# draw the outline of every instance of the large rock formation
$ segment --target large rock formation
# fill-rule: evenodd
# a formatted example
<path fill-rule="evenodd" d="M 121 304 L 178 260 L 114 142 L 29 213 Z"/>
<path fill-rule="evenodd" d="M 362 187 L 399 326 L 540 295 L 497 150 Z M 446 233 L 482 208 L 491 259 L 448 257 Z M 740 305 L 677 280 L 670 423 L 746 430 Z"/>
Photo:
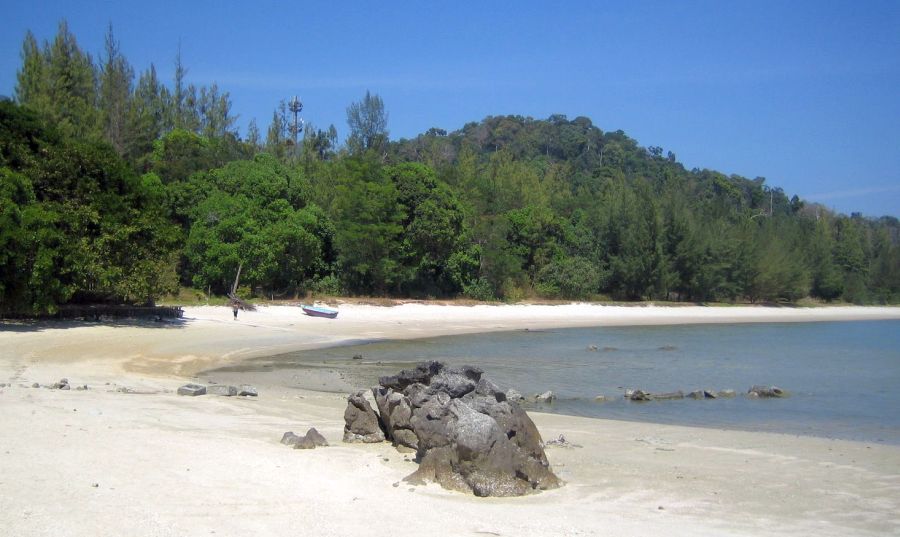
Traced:
<path fill-rule="evenodd" d="M 422 362 L 415 369 L 401 371 L 398 375 L 383 377 L 373 391 L 387 438 L 393 441 L 395 445 L 416 450 L 419 469 L 405 479 L 411 483 L 437 482 L 445 488 L 473 493 L 479 496 L 513 496 L 558 487 L 561 483 L 551 470 L 542 446 L 541 437 L 532 421 L 518 403 L 507 400 L 505 393 L 483 375 L 481 370 L 472 366 L 448 367 L 438 362 Z M 347 412 L 354 403 L 352 397 Z"/>
<path fill-rule="evenodd" d="M 364 396 L 364 392 L 359 392 L 348 397 L 348 405 L 344 415 L 345 423 L 343 441 L 351 443 L 356 442 L 372 443 L 385 441 L 385 438 L 378 417 Z"/>

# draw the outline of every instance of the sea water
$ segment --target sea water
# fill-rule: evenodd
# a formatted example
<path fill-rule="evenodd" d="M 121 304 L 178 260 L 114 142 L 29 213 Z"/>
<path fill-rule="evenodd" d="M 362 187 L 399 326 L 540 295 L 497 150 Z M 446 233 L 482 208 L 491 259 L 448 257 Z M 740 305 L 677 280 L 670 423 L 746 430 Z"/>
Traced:
<path fill-rule="evenodd" d="M 514 388 L 526 396 L 552 390 L 558 399 L 552 404 L 530 406 L 535 410 L 584 416 L 721 428 L 764 431 L 900 444 L 900 321 L 882 321 L 611 327 L 535 330 L 440 337 L 416 340 L 379 342 L 287 354 L 267 359 L 284 375 L 313 365 L 334 367 L 356 387 L 376 385 L 378 375 L 392 374 L 421 360 L 440 360 L 454 365 L 471 364 L 480 367 L 500 388 Z M 738 397 L 701 400 L 689 399 L 635 403 L 622 397 L 628 388 L 657 392 L 734 389 Z M 745 396 L 750 385 L 777 385 L 791 394 L 784 399 L 753 399 Z M 598 394 L 606 397 L 608 402 L 596 402 Z"/>

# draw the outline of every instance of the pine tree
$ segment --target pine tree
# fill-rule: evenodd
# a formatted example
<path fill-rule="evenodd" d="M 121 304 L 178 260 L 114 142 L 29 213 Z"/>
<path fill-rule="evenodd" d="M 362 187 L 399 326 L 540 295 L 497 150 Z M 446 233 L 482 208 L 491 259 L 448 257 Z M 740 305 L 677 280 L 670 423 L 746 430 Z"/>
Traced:
<path fill-rule="evenodd" d="M 252 147 L 254 152 L 258 151 L 261 141 L 260 136 L 260 132 L 255 117 L 249 121 L 247 134 L 246 141 Z"/>
<path fill-rule="evenodd" d="M 126 146 L 126 155 L 129 161 L 136 163 L 152 152 L 154 142 L 166 132 L 170 131 L 172 127 L 167 124 L 168 90 L 158 81 L 155 67 L 152 63 L 149 69 L 141 74 L 131 100 L 128 112 L 128 124 Z M 139 163 L 139 168 L 145 167 Z"/>
<path fill-rule="evenodd" d="M 132 68 L 121 53 L 119 44 L 114 37 L 111 23 L 108 28 L 105 40 L 105 56 L 101 71 L 100 82 L 100 106 L 103 134 L 120 155 L 124 155 L 130 138 L 128 116 L 130 105 L 134 72 Z"/>
<path fill-rule="evenodd" d="M 50 46 L 48 55 L 49 67 L 48 85 L 49 91 L 48 114 L 63 134 L 77 138 L 95 138 L 98 133 L 98 112 L 96 106 L 96 70 L 90 55 L 81 51 L 74 36 L 69 30 L 67 23 L 64 19 L 59 25 L 58 33 Z"/>
<path fill-rule="evenodd" d="M 49 69 L 45 45 L 45 51 L 41 51 L 33 34 L 28 31 L 23 42 L 21 55 L 22 61 L 22 67 L 17 73 L 17 84 L 15 90 L 16 100 L 21 104 L 36 110 L 44 110 L 48 109 L 49 93 L 48 83 Z"/>

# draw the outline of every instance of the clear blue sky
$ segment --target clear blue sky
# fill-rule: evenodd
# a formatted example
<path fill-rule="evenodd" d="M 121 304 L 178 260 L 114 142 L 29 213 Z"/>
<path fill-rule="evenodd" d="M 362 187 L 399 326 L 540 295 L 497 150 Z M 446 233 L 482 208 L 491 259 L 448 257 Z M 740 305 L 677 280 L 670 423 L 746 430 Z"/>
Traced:
<path fill-rule="evenodd" d="M 767 183 L 842 211 L 900 216 L 900 1 L 655 2 L 332 2 L 204 1 L 172 2 L 0 0 L 3 17 L 0 39 L 0 95 L 13 95 L 22 39 L 29 28 L 41 41 L 54 37 L 59 19 L 67 19 L 82 48 L 98 56 L 110 21 L 128 59 L 138 72 L 153 63 L 170 84 L 179 41 L 190 83 L 216 83 L 231 94 L 241 131 L 254 116 L 264 132 L 278 101 L 298 93 L 305 103 L 304 119 L 322 128 L 334 123 L 343 137 L 347 106 L 370 90 L 385 99 L 392 139 L 415 136 L 433 126 L 453 130 L 489 115 L 514 114 L 543 118 L 555 113 L 589 116 L 603 130 L 622 129 L 644 146 L 657 145 L 674 152 L 685 165 L 768 179 Z"/>

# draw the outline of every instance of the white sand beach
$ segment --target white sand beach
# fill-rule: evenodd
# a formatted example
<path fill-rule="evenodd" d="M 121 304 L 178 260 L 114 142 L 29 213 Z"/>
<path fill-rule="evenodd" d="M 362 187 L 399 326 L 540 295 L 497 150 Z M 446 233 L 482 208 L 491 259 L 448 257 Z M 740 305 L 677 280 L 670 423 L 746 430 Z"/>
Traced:
<path fill-rule="evenodd" d="M 345 398 L 338 394 L 258 386 L 259 398 L 181 397 L 174 391 L 200 371 L 260 356 L 362 340 L 411 338 L 517 329 L 615 325 L 900 319 L 900 308 L 634 307 L 577 304 L 553 306 L 449 306 L 409 304 L 392 307 L 342 305 L 336 321 L 306 317 L 296 307 L 274 306 L 240 314 L 237 322 L 225 307 L 186 308 L 184 320 L 173 323 L 0 323 L 0 438 L 0 534 L 21 536 L 174 535 L 366 534 L 505 535 L 888 535 L 900 532 L 900 446 L 781 435 L 602 420 L 531 413 L 545 440 L 564 434 L 575 447 L 546 449 L 552 466 L 567 485 L 556 490 L 520 498 L 477 498 L 446 491 L 435 485 L 413 487 L 401 481 L 416 465 L 389 445 L 341 444 Z M 278 443 L 285 430 L 301 434 L 315 426 L 332 445 L 314 450 L 293 450 Z M 31 387 L 33 383 L 52 384 L 65 376 L 74 388 L 67 391 Z"/>

